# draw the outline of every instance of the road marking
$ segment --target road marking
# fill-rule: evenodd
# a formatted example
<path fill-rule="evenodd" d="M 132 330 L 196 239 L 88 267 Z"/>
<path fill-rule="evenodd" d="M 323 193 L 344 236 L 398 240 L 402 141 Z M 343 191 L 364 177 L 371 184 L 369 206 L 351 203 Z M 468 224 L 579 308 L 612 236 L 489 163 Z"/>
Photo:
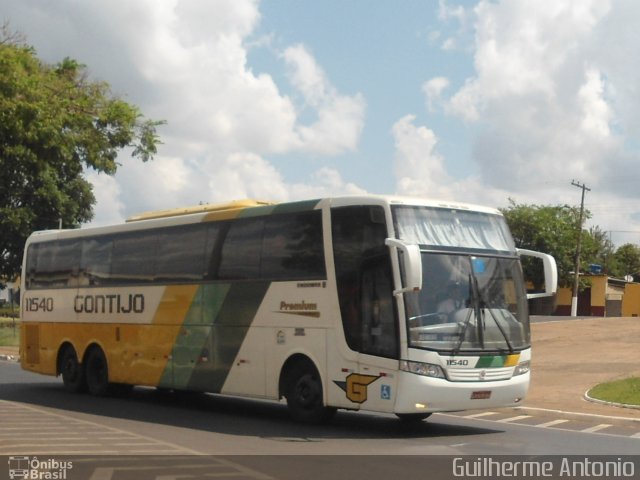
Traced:
<path fill-rule="evenodd" d="M 613 425 L 607 424 L 601 424 L 581 430 L 582 432 L 587 433 L 594 433 L 612 426 Z"/>
<path fill-rule="evenodd" d="M 0 399 L 0 425 L 3 425 L 5 419 L 11 419 L 16 412 L 28 414 L 30 422 L 34 422 L 34 417 L 42 419 L 44 424 L 43 431 L 39 432 L 34 427 L 28 426 L 21 429 L 17 427 L 2 428 L 0 444 L 0 455 L 37 454 L 43 453 L 42 437 L 57 434 L 52 440 L 70 439 L 72 443 L 49 445 L 45 453 L 50 454 L 79 454 L 96 453 L 105 454 L 142 453 L 202 455 L 202 453 L 179 445 L 86 420 L 77 419 L 70 416 L 6 400 Z M 62 425 L 55 429 L 47 426 L 51 419 L 62 420 Z M 130 445 L 120 447 L 114 443 L 118 442 L 126 442 Z M 59 452 L 51 452 L 51 446 L 56 447 Z M 19 436 L 18 442 L 9 442 Z M 7 438 L 8 434 L 13 434 L 13 438 Z M 87 447 L 84 450 L 77 447 Z"/>
<path fill-rule="evenodd" d="M 502 423 L 508 423 L 527 418 L 531 418 L 531 416 L 529 415 L 518 415 L 520 416 L 516 416 L 504 419 L 498 420 L 497 421 L 497 422 Z"/>
<path fill-rule="evenodd" d="M 568 422 L 570 420 L 562 419 L 557 419 L 548 422 L 536 425 L 535 424 L 536 427 L 545 428 L 564 423 Z"/>
<path fill-rule="evenodd" d="M 499 412 L 492 412 L 488 411 L 490 412 L 483 412 L 470 415 L 465 415 L 464 418 L 478 418 L 486 416 L 495 415 Z"/>
<path fill-rule="evenodd" d="M 111 480 L 115 477 L 119 477 L 128 472 L 146 472 L 150 473 L 161 468 L 164 474 L 156 477 L 156 479 L 171 480 L 175 480 L 188 478 L 215 477 L 224 478 L 237 477 L 261 480 L 275 480 L 268 475 L 237 463 L 222 459 L 216 459 L 206 462 L 195 463 L 191 460 L 181 466 L 174 462 L 171 466 L 151 465 L 139 465 L 141 459 L 136 459 L 136 465 L 109 467 L 99 467 L 94 470 L 90 480 Z M 176 474 L 171 474 L 168 470 L 177 470 Z M 145 475 L 146 479 L 150 475 Z"/>

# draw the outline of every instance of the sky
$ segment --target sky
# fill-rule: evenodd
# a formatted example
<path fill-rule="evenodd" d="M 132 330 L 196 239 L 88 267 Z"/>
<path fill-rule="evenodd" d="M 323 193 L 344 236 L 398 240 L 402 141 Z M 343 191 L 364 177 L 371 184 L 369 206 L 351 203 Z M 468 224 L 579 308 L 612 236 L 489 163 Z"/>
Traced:
<path fill-rule="evenodd" d="M 139 107 L 146 117 L 167 122 L 158 130 L 162 143 L 154 160 L 145 164 L 123 151 L 118 159 L 122 165 L 113 177 L 87 170 L 96 198 L 94 226 L 121 222 L 130 215 L 144 211 L 251 198 L 281 202 L 335 195 L 366 193 L 408 195 L 473 203 L 501 208 L 514 202 L 539 205 L 560 204 L 579 205 L 582 191 L 572 181 L 588 186 L 584 205 L 593 215 L 587 224 L 607 231 L 615 244 L 640 243 L 640 34 L 640 2 L 632 0 L 391 1 L 375 0 L 99 0 L 1 0 L 0 19 L 24 35 L 43 61 L 54 64 L 69 56 L 86 65 L 91 78 L 110 83 L 113 94 Z"/>

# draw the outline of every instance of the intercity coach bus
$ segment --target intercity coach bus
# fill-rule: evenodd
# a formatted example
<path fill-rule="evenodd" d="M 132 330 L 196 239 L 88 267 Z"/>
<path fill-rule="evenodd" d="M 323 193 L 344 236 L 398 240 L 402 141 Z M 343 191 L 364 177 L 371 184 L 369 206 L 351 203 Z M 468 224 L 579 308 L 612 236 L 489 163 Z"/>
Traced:
<path fill-rule="evenodd" d="M 531 348 L 526 288 L 519 256 L 534 255 L 544 265 L 545 288 L 529 297 L 553 295 L 557 281 L 555 261 L 549 255 L 516 249 L 503 216 L 498 210 L 463 204 L 381 196 L 348 196 L 278 204 L 250 200 L 141 214 L 118 226 L 36 232 L 26 241 L 22 279 L 21 363 L 24 369 L 51 375 L 61 375 L 65 390 L 101 396 L 136 385 L 179 391 L 186 390 L 279 400 L 284 398 L 294 420 L 312 423 L 328 419 L 338 408 L 393 413 L 404 420 L 421 420 L 436 412 L 509 406 L 521 402 L 529 387 Z"/>

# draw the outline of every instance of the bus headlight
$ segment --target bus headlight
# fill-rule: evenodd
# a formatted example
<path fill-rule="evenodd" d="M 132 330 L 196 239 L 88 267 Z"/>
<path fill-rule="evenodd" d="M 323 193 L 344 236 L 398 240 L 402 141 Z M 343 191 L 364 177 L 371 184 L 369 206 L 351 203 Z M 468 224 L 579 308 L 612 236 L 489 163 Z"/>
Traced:
<path fill-rule="evenodd" d="M 400 370 L 412 373 L 419 375 L 437 378 L 446 378 L 443 370 L 440 366 L 433 364 L 426 363 L 401 360 L 400 363 Z"/>
<path fill-rule="evenodd" d="M 513 376 L 516 376 L 528 373 L 530 370 L 530 361 L 523 361 L 518 364 L 514 370 Z"/>

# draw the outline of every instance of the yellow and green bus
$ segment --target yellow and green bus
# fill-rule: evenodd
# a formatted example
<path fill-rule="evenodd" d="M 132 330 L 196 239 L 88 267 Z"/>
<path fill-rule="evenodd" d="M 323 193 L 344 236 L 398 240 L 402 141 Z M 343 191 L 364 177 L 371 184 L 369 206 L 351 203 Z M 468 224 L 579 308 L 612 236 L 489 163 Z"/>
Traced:
<path fill-rule="evenodd" d="M 365 194 L 276 204 L 248 200 L 143 214 L 117 226 L 35 232 L 26 241 L 22 279 L 21 363 L 24 369 L 50 375 L 61 375 L 66 390 L 101 396 L 136 385 L 278 400 L 285 398 L 293 419 L 309 423 L 328 419 L 338 409 L 394 413 L 404 420 L 420 420 L 435 412 L 508 406 L 520 403 L 528 390 L 531 349 L 527 296 L 520 260 L 522 254 L 537 256 L 545 266 L 545 288 L 535 296 L 553 295 L 557 284 L 554 259 L 550 256 L 516 249 L 503 216 L 495 209 L 456 203 Z"/>

